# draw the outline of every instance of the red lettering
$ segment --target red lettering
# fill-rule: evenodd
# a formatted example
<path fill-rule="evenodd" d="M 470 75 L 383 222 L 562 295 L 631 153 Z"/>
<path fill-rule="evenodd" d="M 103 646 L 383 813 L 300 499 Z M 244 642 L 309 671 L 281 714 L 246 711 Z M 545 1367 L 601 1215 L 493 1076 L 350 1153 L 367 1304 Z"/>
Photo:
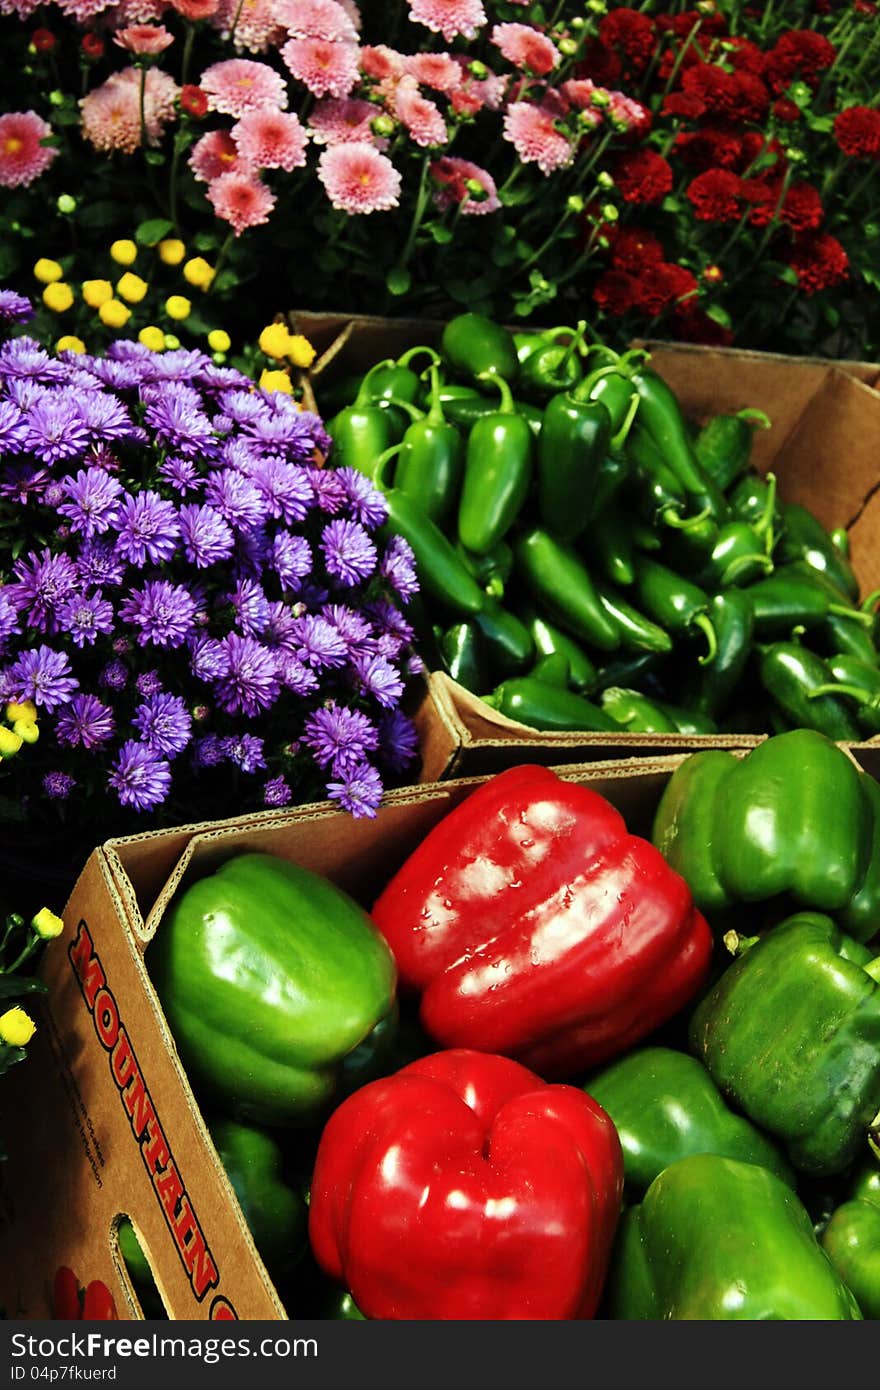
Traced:
<path fill-rule="evenodd" d="M 85 922 L 81 920 L 78 925 L 78 929 L 76 937 L 69 947 L 68 953 L 90 1011 L 94 1009 L 95 998 L 98 992 L 107 982 L 99 959 L 93 952 L 93 942 Z"/>
<path fill-rule="evenodd" d="M 210 1288 L 215 1286 L 219 1281 L 219 1275 L 189 1202 L 185 1195 L 182 1201 L 180 1215 L 173 1225 L 172 1229 L 190 1279 L 191 1285 L 197 1299 L 201 1300 Z"/>
<path fill-rule="evenodd" d="M 152 1173 L 167 1168 L 171 1155 L 164 1135 L 155 1113 L 148 1118 L 146 1129 L 147 1137 L 143 1142 L 142 1156 L 148 1171 Z"/>
<path fill-rule="evenodd" d="M 136 1136 L 140 1139 L 149 1120 L 156 1116 L 142 1076 L 138 1069 L 127 1089 L 122 1094 L 123 1104 L 131 1120 L 132 1128 Z"/>
<path fill-rule="evenodd" d="M 96 1031 L 105 1047 L 110 1051 L 115 1045 L 119 1030 L 119 1015 L 114 997 L 106 987 L 102 987 L 96 996 L 93 1008 Z"/>
<path fill-rule="evenodd" d="M 232 1304 L 225 1298 L 218 1295 L 214 1299 L 211 1305 L 209 1316 L 211 1320 L 238 1320 L 238 1316 Z"/>
<path fill-rule="evenodd" d="M 124 1028 L 120 1028 L 117 1042 L 113 1049 L 111 1057 L 111 1068 L 116 1084 L 120 1090 L 125 1090 L 137 1068 L 137 1062 L 127 1034 Z"/>
<path fill-rule="evenodd" d="M 155 1187 L 164 1208 L 173 1221 L 177 1214 L 180 1200 L 184 1194 L 183 1184 L 176 1166 L 173 1162 L 163 1174 L 157 1175 L 154 1180 Z"/>

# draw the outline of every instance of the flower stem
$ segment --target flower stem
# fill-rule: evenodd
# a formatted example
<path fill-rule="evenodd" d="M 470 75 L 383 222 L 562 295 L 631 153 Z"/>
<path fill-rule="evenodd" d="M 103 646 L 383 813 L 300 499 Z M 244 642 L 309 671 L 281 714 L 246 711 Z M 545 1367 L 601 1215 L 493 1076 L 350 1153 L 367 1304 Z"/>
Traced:
<path fill-rule="evenodd" d="M 217 281 L 221 266 L 224 261 L 235 236 L 234 229 L 230 229 L 225 238 L 221 246 L 215 261 L 214 268 L 214 275 L 211 280 L 204 293 L 206 298 L 211 293 L 213 288 Z"/>
<path fill-rule="evenodd" d="M 422 161 L 419 185 L 413 217 L 405 245 L 398 264 L 406 267 L 413 252 L 416 240 L 427 206 L 429 197 L 428 174 L 430 159 L 430 155 L 426 154 Z"/>

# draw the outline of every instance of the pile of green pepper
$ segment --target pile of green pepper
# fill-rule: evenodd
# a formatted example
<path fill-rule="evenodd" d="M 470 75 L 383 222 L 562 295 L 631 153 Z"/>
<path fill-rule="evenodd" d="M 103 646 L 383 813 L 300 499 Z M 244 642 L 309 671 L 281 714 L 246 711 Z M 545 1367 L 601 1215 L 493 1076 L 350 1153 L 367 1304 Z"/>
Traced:
<path fill-rule="evenodd" d="M 446 323 L 437 349 L 422 345 L 317 391 L 332 442 L 331 463 L 363 472 L 384 492 L 390 529 L 411 543 L 422 589 L 408 609 L 423 659 L 508 716 L 536 729 L 647 733 L 777 733 L 793 727 L 813 728 L 836 740 L 857 741 L 880 731 L 880 657 L 876 643 L 875 594 L 861 597 L 844 530 L 829 532 L 805 507 L 778 498 L 773 474 L 762 475 L 750 462 L 754 429 L 771 425 L 759 409 L 716 415 L 698 428 L 641 350 L 620 354 L 586 340 L 586 324 L 518 334 L 476 313 L 462 313 Z"/>

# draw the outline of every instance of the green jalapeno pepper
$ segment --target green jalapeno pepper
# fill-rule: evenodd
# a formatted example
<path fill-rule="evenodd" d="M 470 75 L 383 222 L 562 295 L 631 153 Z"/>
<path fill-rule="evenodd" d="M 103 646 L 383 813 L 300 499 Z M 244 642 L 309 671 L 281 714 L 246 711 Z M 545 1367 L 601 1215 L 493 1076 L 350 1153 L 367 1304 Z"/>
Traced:
<path fill-rule="evenodd" d="M 858 600 L 859 590 L 858 581 L 847 558 L 835 545 L 819 520 L 806 508 L 798 504 L 787 502 L 781 508 L 783 529 L 780 541 L 780 556 L 783 561 L 802 560 L 827 577 L 853 601 Z"/>
<path fill-rule="evenodd" d="M 467 549 L 479 554 L 490 552 L 508 533 L 526 498 L 533 473 L 533 435 L 526 421 L 516 413 L 509 386 L 502 376 L 492 379 L 502 395 L 500 405 L 494 413 L 476 422 L 469 433 L 466 448 L 464 474 L 458 511 L 458 538 Z"/>
<path fill-rule="evenodd" d="M 752 602 L 755 621 L 755 632 L 758 637 L 786 637 L 796 626 L 808 629 L 821 623 L 831 614 L 854 617 L 856 621 L 864 621 L 846 602 L 838 603 L 818 574 L 798 572 L 791 564 L 777 569 L 772 575 L 748 586 L 747 591 Z"/>
<path fill-rule="evenodd" d="M 769 429 L 772 423 L 763 411 L 747 408 L 734 413 L 722 413 L 711 418 L 700 430 L 694 443 L 694 450 L 700 465 L 722 491 L 726 492 L 749 467 L 755 428 Z"/>
<path fill-rule="evenodd" d="M 506 585 L 512 573 L 513 567 L 513 553 L 507 542 L 501 541 L 490 551 L 483 555 L 475 555 L 464 548 L 460 542 L 455 542 L 455 548 L 465 566 L 484 590 L 495 598 L 503 597 Z"/>
<path fill-rule="evenodd" d="M 427 415 L 411 423 L 403 436 L 401 453 L 397 465 L 394 483 L 417 504 L 443 530 L 456 511 L 464 469 L 464 441 L 455 426 L 446 421 L 439 399 L 439 376 L 435 365 L 430 368 L 431 384 L 431 403 Z"/>
<path fill-rule="evenodd" d="M 734 517 L 752 524 L 759 522 L 765 517 L 771 483 L 770 474 L 764 477 L 753 471 L 749 471 L 737 481 L 727 495 L 731 511 Z M 780 505 L 777 498 L 772 508 L 770 528 L 773 537 L 778 537 L 782 530 L 782 515 Z"/>
<path fill-rule="evenodd" d="M 528 674 L 542 683 L 565 689 L 569 688 L 571 675 L 570 666 L 567 658 L 560 651 L 541 657 L 537 660 Z"/>
<path fill-rule="evenodd" d="M 880 670 L 877 666 L 846 655 L 835 655 L 826 659 L 826 665 L 832 679 L 827 685 L 819 685 L 810 694 L 811 699 L 826 695 L 849 698 L 856 702 L 855 717 L 865 733 L 872 736 L 880 732 Z"/>
<path fill-rule="evenodd" d="M 510 332 L 484 315 L 465 311 L 447 322 L 442 332 L 440 348 L 443 358 L 459 374 L 472 381 L 490 376 L 504 378 L 509 384 L 516 381 L 520 368 L 515 341 Z"/>
<path fill-rule="evenodd" d="M 834 695 L 821 692 L 832 684 L 830 669 L 821 658 L 796 642 L 781 642 L 759 647 L 758 677 L 765 691 L 794 724 L 805 729 L 813 729 L 836 741 L 858 741 L 861 735 L 858 723 L 848 710 L 843 700 Z"/>
<path fill-rule="evenodd" d="M 441 635 L 440 646 L 445 668 L 452 679 L 476 695 L 482 695 L 490 686 L 485 646 L 482 635 L 473 622 L 460 622 L 452 625 Z"/>
<path fill-rule="evenodd" d="M 483 636 L 490 675 L 496 682 L 527 671 L 535 657 L 535 643 L 529 630 L 516 614 L 503 607 L 495 598 L 487 595 L 482 610 L 473 617 L 473 624 Z"/>
<path fill-rule="evenodd" d="M 630 364 L 636 360 L 643 360 L 646 354 L 640 349 L 615 358 L 615 362 L 602 365 L 585 377 L 571 392 L 577 401 L 601 400 L 608 410 L 612 421 L 612 433 L 616 435 L 632 412 L 632 399 L 635 394 L 638 403 L 638 394 L 629 375 Z M 640 408 L 637 403 L 637 413 Z"/>
<path fill-rule="evenodd" d="M 871 632 L 863 623 L 858 615 L 834 613 L 829 615 L 809 633 L 809 639 L 818 643 L 823 654 L 828 655 L 844 654 L 853 656 L 868 664 L 877 666 L 880 661 L 880 654 L 875 646 Z"/>
<path fill-rule="evenodd" d="M 506 680 L 485 698 L 485 702 L 509 718 L 543 731 L 569 731 L 620 732 L 620 726 L 602 709 L 576 693 L 527 675 Z"/>
<path fill-rule="evenodd" d="M 697 458 L 679 402 L 672 388 L 649 366 L 638 366 L 629 379 L 639 395 L 638 426 L 648 434 L 692 502 L 694 511 L 708 510 L 709 516 L 720 524 L 728 519 L 730 510 L 722 490 L 702 466 Z"/>
<path fill-rule="evenodd" d="M 744 674 L 752 648 L 754 617 L 751 601 L 747 593 L 737 589 L 728 589 L 713 595 L 710 600 L 709 615 L 717 638 L 717 651 L 713 661 L 699 668 L 688 689 L 688 703 L 695 714 L 702 714 L 717 719 L 726 712 Z"/>
<path fill-rule="evenodd" d="M 632 604 L 611 585 L 601 579 L 594 579 L 594 586 L 605 611 L 618 626 L 620 631 L 620 645 L 624 650 L 647 651 L 663 653 L 672 651 L 673 642 L 668 632 L 636 609 Z M 633 563 L 635 568 L 636 561 L 634 556 Z"/>
<path fill-rule="evenodd" d="M 663 666 L 665 654 L 660 652 L 642 651 L 622 652 L 600 668 L 595 678 L 594 689 L 598 693 L 612 686 L 622 686 L 642 689 L 647 693 L 659 692 L 660 686 L 656 676 Z"/>
<path fill-rule="evenodd" d="M 497 411 L 497 401 L 471 387 L 448 383 L 441 386 L 439 398 L 446 419 L 464 432 L 468 432 L 476 422 Z M 540 435 L 543 418 L 543 409 L 528 402 L 517 400 L 515 404 L 516 412 L 526 420 L 534 436 Z"/>
<path fill-rule="evenodd" d="M 633 490 L 641 516 L 655 527 L 659 523 L 692 534 L 694 544 L 700 552 L 713 542 L 718 532 L 718 526 L 708 509 L 687 516 L 690 500 L 679 480 L 664 460 L 660 452 L 646 431 L 634 427 L 627 440 L 627 450 L 634 465 L 633 476 Z"/>
<path fill-rule="evenodd" d="M 545 401 L 555 393 L 571 391 L 583 378 L 583 372 L 578 355 L 583 343 L 587 323 L 580 321 L 576 330 L 567 330 L 570 339 L 567 344 L 545 343 L 521 359 L 518 389 L 538 400 Z"/>
<path fill-rule="evenodd" d="M 649 618 L 671 632 L 688 634 L 695 628 L 703 633 L 707 642 L 707 651 L 698 658 L 701 665 L 711 662 L 716 654 L 717 641 L 712 623 L 709 617 L 709 598 L 701 588 L 647 555 L 637 553 L 635 586 L 638 601 Z"/>
<path fill-rule="evenodd" d="M 617 723 L 632 732 L 649 733 L 677 733 L 675 724 L 662 710 L 658 705 L 647 696 L 636 690 L 612 686 L 603 690 L 600 699 L 600 705 Z"/>
<path fill-rule="evenodd" d="M 633 470 L 632 462 L 626 451 L 615 453 L 607 453 L 600 462 L 595 473 L 594 484 L 587 515 L 587 525 L 601 518 L 608 506 L 621 495 L 624 486 L 631 477 Z"/>
<path fill-rule="evenodd" d="M 537 654 L 542 657 L 562 656 L 568 664 L 568 684 L 577 693 L 588 694 L 593 690 L 596 680 L 596 667 L 590 658 L 570 636 L 538 614 L 534 608 L 526 604 L 520 606 L 520 614 L 528 629 L 533 640 Z"/>
<path fill-rule="evenodd" d="M 849 535 L 845 527 L 837 527 L 828 532 L 829 538 L 840 554 L 849 559 L 851 551 Z"/>
<path fill-rule="evenodd" d="M 635 573 L 633 558 L 636 541 L 631 519 L 620 507 L 612 503 L 606 508 L 602 517 L 580 538 L 579 549 L 585 560 L 593 564 L 610 583 L 626 587 L 634 583 Z"/>
<path fill-rule="evenodd" d="M 516 574 L 531 597 L 541 610 L 573 636 L 600 650 L 615 651 L 621 644 L 621 628 L 602 603 L 590 574 L 572 547 L 557 539 L 544 529 L 536 527 L 520 533 L 513 544 Z"/>
<path fill-rule="evenodd" d="M 400 442 L 406 427 L 406 417 L 400 410 L 392 412 L 388 405 L 378 405 L 372 393 L 372 381 L 379 370 L 395 366 L 390 360 L 375 365 L 363 378 L 359 392 L 353 404 L 344 408 L 327 422 L 326 429 L 332 441 L 332 463 L 338 467 L 351 467 L 373 480 L 379 458 L 392 446 Z"/>
<path fill-rule="evenodd" d="M 602 402 L 578 402 L 564 392 L 551 397 L 544 411 L 542 427 L 537 446 L 537 464 L 538 504 L 542 522 L 563 540 L 573 540 L 583 532 L 592 508 L 596 477 L 611 445 L 611 418 Z"/>

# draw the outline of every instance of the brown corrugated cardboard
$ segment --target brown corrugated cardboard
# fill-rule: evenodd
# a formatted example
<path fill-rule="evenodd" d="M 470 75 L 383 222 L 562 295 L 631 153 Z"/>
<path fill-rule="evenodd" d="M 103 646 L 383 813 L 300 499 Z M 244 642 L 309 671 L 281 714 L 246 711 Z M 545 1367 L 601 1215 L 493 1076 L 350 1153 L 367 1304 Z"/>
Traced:
<path fill-rule="evenodd" d="M 880 586 L 880 392 L 880 368 L 877 364 L 793 357 L 738 349 L 720 349 L 648 340 L 653 366 L 673 387 L 689 414 L 699 423 L 719 412 L 751 407 L 763 410 L 773 422 L 769 430 L 755 432 L 753 459 L 760 470 L 776 473 L 780 497 L 807 506 L 829 528 L 845 526 L 850 534 L 853 564 L 864 594 Z M 496 771 L 524 753 L 538 761 L 557 764 L 612 757 L 641 756 L 714 745 L 752 747 L 760 738 L 748 735 L 692 736 L 540 733 L 505 718 L 441 672 L 432 674 L 416 715 L 423 751 L 422 781 Z M 443 326 L 442 322 L 295 314 L 296 329 L 310 337 L 320 352 L 313 371 L 319 400 L 321 379 L 361 369 L 423 341 L 436 346 Z"/>
<path fill-rule="evenodd" d="M 390 794 L 375 819 L 353 820 L 326 802 L 257 818 L 186 827 L 109 842 L 93 852 L 66 907 L 64 934 L 47 949 L 41 969 L 50 993 L 36 1011 L 38 1027 L 26 1064 L 9 1072 L 4 1089 L 4 1113 L 16 1117 L 9 1134 L 10 1161 L 0 1166 L 0 1234 L 6 1257 L 0 1264 L 0 1303 L 9 1318 L 39 1319 L 50 1316 L 53 1275 L 61 1264 L 71 1267 L 82 1284 L 101 1278 L 112 1292 L 121 1318 L 139 1318 L 142 1312 L 117 1250 L 120 1217 L 129 1216 L 150 1262 L 165 1308 L 173 1319 L 297 1317 L 297 1308 L 284 1308 L 258 1255 L 201 1116 L 149 978 L 149 946 L 175 889 L 185 877 L 203 874 L 238 852 L 262 849 L 325 874 L 368 906 L 384 882 L 431 827 L 478 783 L 470 779 L 402 789 Z M 634 831 L 647 833 L 654 806 L 679 758 L 567 768 L 562 775 L 592 785 L 617 805 Z"/>

